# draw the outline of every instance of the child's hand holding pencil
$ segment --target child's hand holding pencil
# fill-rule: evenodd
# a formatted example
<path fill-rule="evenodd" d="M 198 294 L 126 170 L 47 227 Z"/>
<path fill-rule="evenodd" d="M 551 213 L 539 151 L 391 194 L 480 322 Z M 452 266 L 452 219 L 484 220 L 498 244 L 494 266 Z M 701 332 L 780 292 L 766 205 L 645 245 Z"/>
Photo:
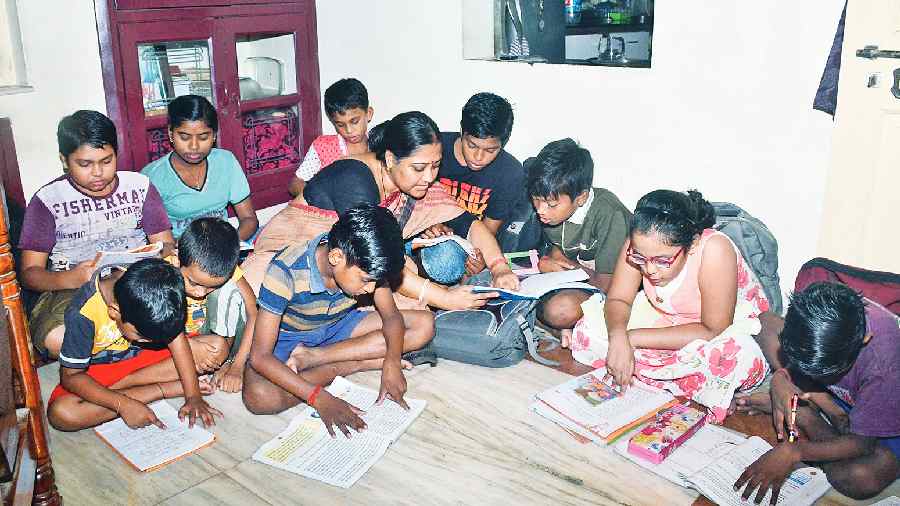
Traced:
<path fill-rule="evenodd" d="M 799 401 L 799 394 L 794 394 L 791 399 L 791 408 L 789 421 L 788 428 L 789 432 L 789 436 L 788 443 L 794 443 L 797 437 L 796 422 L 797 413 Z"/>

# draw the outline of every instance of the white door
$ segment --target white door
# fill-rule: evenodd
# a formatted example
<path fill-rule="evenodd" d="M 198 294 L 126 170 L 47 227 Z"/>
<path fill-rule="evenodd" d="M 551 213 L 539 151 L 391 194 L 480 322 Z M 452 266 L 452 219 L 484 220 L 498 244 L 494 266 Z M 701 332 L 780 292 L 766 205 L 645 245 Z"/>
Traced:
<path fill-rule="evenodd" d="M 825 198 L 818 254 L 840 262 L 870 269 L 900 272 L 900 144 L 900 69 L 900 0 L 850 0 L 847 9 L 831 163 Z M 885 53 L 866 51 L 872 59 L 857 55 L 858 50 L 865 50 L 865 46 L 876 46 Z"/>

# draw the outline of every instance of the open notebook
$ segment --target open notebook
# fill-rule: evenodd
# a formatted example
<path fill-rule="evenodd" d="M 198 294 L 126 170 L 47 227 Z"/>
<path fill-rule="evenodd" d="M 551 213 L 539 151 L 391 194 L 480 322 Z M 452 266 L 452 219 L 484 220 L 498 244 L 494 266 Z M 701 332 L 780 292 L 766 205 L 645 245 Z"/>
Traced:
<path fill-rule="evenodd" d="M 585 282 L 589 277 L 583 269 L 574 269 L 566 271 L 551 272 L 531 275 L 521 281 L 519 290 L 515 291 L 501 289 L 493 287 L 477 286 L 473 287 L 472 291 L 477 293 L 498 292 L 499 298 L 510 300 L 537 299 L 549 292 L 558 289 L 575 288 L 599 293 L 599 289 Z"/>
<path fill-rule="evenodd" d="M 128 463 L 137 470 L 143 472 L 155 470 L 182 457 L 192 453 L 213 443 L 216 436 L 196 423 L 192 428 L 188 428 L 188 420 L 179 420 L 177 410 L 164 400 L 160 400 L 148 405 L 162 422 L 168 427 L 164 430 L 152 425 L 138 429 L 130 429 L 120 417 L 94 428 L 95 433 Z"/>
<path fill-rule="evenodd" d="M 666 391 L 637 382 L 622 393 L 612 385 L 611 380 L 604 381 L 607 369 L 601 368 L 573 379 L 537 394 L 531 409 L 573 433 L 595 442 L 606 444 L 614 440 L 635 426 L 655 416 L 657 412 L 676 403 L 674 396 Z"/>
<path fill-rule="evenodd" d="M 348 488 L 364 475 L 372 465 L 380 459 L 390 445 L 399 438 L 425 407 L 426 401 L 405 398 L 410 410 L 405 410 L 391 400 L 385 400 L 380 406 L 376 406 L 377 392 L 357 385 L 341 377 L 336 377 L 327 391 L 366 412 L 362 417 L 368 428 L 358 433 L 351 431 L 351 437 L 347 438 L 338 429 L 336 437 L 331 437 L 314 409 L 307 407 L 293 419 L 286 429 L 255 452 L 252 459 L 272 466 L 339 487 Z"/>
<path fill-rule="evenodd" d="M 163 248 L 162 242 L 156 242 L 126 251 L 101 251 L 95 265 L 98 269 L 115 265 L 129 265 L 146 258 L 158 257 Z"/>

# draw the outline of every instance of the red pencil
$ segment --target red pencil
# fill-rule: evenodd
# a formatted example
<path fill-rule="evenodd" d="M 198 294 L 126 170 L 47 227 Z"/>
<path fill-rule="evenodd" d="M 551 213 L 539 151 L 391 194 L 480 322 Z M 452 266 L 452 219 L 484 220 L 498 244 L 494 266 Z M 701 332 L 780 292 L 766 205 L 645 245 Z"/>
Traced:
<path fill-rule="evenodd" d="M 791 409 L 789 425 L 789 442 L 793 443 L 797 437 L 796 424 L 796 419 L 798 407 L 799 399 L 799 395 L 794 394 L 791 399 Z"/>

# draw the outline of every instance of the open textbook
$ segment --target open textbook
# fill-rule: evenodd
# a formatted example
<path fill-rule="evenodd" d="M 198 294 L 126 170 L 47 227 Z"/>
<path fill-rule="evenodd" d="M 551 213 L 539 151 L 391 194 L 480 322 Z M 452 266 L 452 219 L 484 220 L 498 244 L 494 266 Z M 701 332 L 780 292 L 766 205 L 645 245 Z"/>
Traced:
<path fill-rule="evenodd" d="M 130 465 L 139 471 L 152 471 L 193 452 L 212 444 L 216 436 L 196 423 L 192 428 L 188 428 L 188 420 L 179 420 L 177 410 L 164 400 L 160 400 L 148 405 L 167 428 L 161 429 L 154 425 L 138 429 L 130 429 L 120 417 L 94 428 L 96 434 L 103 440 Z"/>
<path fill-rule="evenodd" d="M 749 437 L 721 426 L 705 425 L 695 434 L 660 464 L 654 464 L 629 453 L 627 449 L 628 441 L 625 437 L 614 445 L 614 450 L 629 460 L 680 486 L 696 489 L 709 499 L 721 505 L 746 506 L 747 502 L 742 502 L 740 492 L 735 492 L 732 486 L 746 468 L 772 447 L 758 436 Z M 782 487 L 777 504 L 802 506 L 809 505 L 826 493 L 830 486 L 823 471 L 815 468 L 806 467 L 793 472 Z M 770 504 L 771 492 L 768 492 L 762 504 Z"/>
<path fill-rule="evenodd" d="M 352 437 L 348 438 L 338 431 L 336 437 L 331 437 L 314 409 L 307 407 L 276 437 L 259 448 L 253 455 L 254 460 L 338 487 L 349 488 L 372 467 L 424 409 L 427 402 L 421 400 L 405 399 L 411 409 L 405 410 L 391 400 L 386 400 L 379 406 L 375 405 L 378 392 L 356 385 L 341 377 L 337 377 L 327 389 L 330 393 L 365 411 L 362 417 L 368 427 L 360 433 L 351 431 Z"/>
<path fill-rule="evenodd" d="M 146 258 L 158 257 L 163 247 L 162 241 L 153 243 L 126 251 L 101 251 L 95 265 L 99 269 L 110 266 L 121 265 L 129 265 Z"/>
<path fill-rule="evenodd" d="M 747 502 L 741 499 L 741 492 L 733 491 L 733 485 L 748 466 L 773 447 L 758 436 L 752 436 L 707 464 L 697 471 L 685 476 L 685 480 L 695 489 L 717 504 L 725 506 L 746 506 Z M 810 506 L 830 489 L 830 485 L 823 470 L 811 467 L 804 467 L 794 471 L 783 484 L 776 504 L 787 506 Z M 766 494 L 761 504 L 771 504 L 771 489 Z"/>
<path fill-rule="evenodd" d="M 537 406 L 533 405 L 531 410 L 556 422 L 571 433 L 601 444 L 608 444 L 637 425 L 655 416 L 660 410 L 678 403 L 671 393 L 645 384 L 637 383 L 622 391 L 613 385 L 611 380 L 604 381 L 607 369 L 601 368 L 570 380 L 562 384 L 535 395 Z"/>
<path fill-rule="evenodd" d="M 576 288 L 599 293 L 599 289 L 585 282 L 589 277 L 583 269 L 574 269 L 572 270 L 543 273 L 532 275 L 522 280 L 518 291 L 506 290 L 494 287 L 475 286 L 472 292 L 479 293 L 496 292 L 500 294 L 500 298 L 509 300 L 536 299 L 551 291 L 559 289 Z"/>

